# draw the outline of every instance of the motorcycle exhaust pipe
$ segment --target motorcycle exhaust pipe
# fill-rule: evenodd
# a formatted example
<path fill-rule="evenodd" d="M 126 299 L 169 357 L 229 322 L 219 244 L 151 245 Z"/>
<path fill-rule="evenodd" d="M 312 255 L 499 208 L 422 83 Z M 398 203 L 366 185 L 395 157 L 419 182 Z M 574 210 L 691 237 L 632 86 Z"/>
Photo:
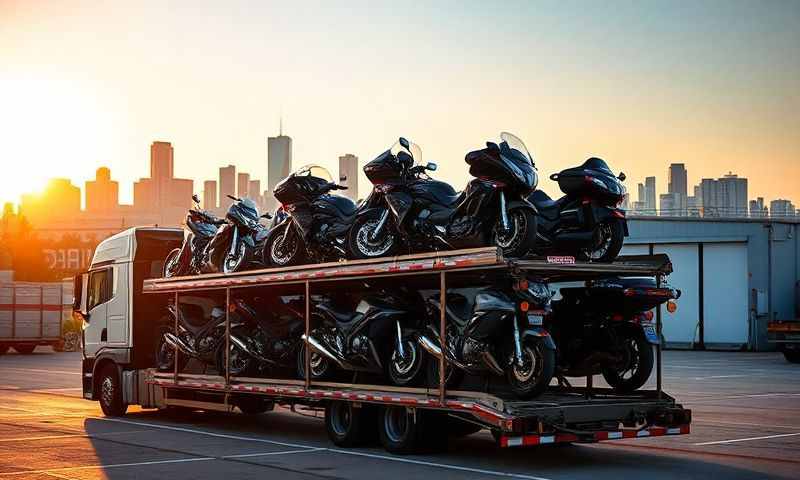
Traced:
<path fill-rule="evenodd" d="M 348 363 L 331 352 L 326 348 L 322 344 L 312 337 L 308 337 L 304 334 L 300 337 L 309 344 L 309 346 L 318 353 L 324 356 L 330 360 L 336 363 L 340 368 L 351 369 Z"/>
<path fill-rule="evenodd" d="M 230 342 L 238 348 L 243 351 L 247 354 L 256 359 L 264 363 L 273 364 L 273 365 L 277 363 L 274 360 L 266 358 L 252 351 L 249 347 L 244 341 L 237 337 L 232 335 L 230 338 Z"/>
<path fill-rule="evenodd" d="M 423 349 L 436 358 L 439 359 L 442 357 L 442 351 L 438 344 L 424 335 L 418 335 L 418 342 Z"/>
<path fill-rule="evenodd" d="M 164 333 L 164 339 L 166 343 L 175 348 L 192 357 L 198 357 L 199 355 L 194 349 L 187 344 L 180 338 L 170 332 L 166 332 L 168 333 Z"/>

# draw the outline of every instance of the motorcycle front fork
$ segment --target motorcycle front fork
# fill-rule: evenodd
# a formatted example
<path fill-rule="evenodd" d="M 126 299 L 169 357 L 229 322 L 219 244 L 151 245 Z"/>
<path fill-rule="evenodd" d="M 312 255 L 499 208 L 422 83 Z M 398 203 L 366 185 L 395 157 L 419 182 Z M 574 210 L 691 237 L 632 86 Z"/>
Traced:
<path fill-rule="evenodd" d="M 508 232 L 510 230 L 510 226 L 507 212 L 506 207 L 506 201 L 505 196 L 503 190 L 500 190 L 499 193 L 500 218 L 502 229 L 503 227 L 504 232 Z"/>
<path fill-rule="evenodd" d="M 230 249 L 229 254 L 233 258 L 236 254 L 238 239 L 238 228 L 233 226 L 233 230 Z"/>
<path fill-rule="evenodd" d="M 399 321 L 396 321 L 397 338 L 396 341 L 396 348 L 400 358 L 405 358 L 404 347 L 402 337 L 402 331 L 401 326 Z"/>
<path fill-rule="evenodd" d="M 389 215 L 389 210 L 388 208 L 383 211 L 377 225 L 370 235 L 369 240 L 374 242 L 379 238 L 384 228 Z"/>
<path fill-rule="evenodd" d="M 519 367 L 524 367 L 524 362 L 522 354 L 521 338 L 520 337 L 519 321 L 515 317 L 513 320 L 514 329 L 513 327 L 514 358 L 516 363 Z"/>

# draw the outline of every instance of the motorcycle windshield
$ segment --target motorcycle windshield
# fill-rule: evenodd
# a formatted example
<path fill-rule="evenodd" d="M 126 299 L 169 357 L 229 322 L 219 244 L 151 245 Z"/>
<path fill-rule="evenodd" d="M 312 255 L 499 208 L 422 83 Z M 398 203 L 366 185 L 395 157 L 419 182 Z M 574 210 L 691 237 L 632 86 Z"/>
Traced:
<path fill-rule="evenodd" d="M 535 164 L 530 153 L 529 152 L 523 141 L 516 136 L 508 132 L 502 132 L 500 136 L 503 143 L 506 143 L 510 149 L 514 150 L 520 154 L 533 166 L 535 166 Z"/>
<path fill-rule="evenodd" d="M 396 157 L 398 153 L 402 151 L 406 153 L 412 157 L 415 164 L 419 165 L 422 161 L 422 157 L 421 148 L 416 144 L 412 142 L 409 142 L 409 148 L 405 148 L 398 140 L 390 149 L 391 154 Z"/>
<path fill-rule="evenodd" d="M 319 178 L 328 182 L 332 182 L 332 176 L 329 171 L 325 168 L 318 165 L 311 164 L 301 167 L 292 174 L 292 176 L 302 176 Z"/>

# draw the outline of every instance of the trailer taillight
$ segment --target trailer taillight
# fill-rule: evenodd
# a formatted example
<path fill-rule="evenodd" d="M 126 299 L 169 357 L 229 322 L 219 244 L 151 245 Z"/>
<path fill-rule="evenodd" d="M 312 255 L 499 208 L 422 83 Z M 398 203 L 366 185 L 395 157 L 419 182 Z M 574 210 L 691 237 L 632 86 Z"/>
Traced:
<path fill-rule="evenodd" d="M 668 301 L 666 306 L 667 310 L 670 313 L 674 313 L 676 310 L 677 312 L 677 303 L 672 301 Z"/>

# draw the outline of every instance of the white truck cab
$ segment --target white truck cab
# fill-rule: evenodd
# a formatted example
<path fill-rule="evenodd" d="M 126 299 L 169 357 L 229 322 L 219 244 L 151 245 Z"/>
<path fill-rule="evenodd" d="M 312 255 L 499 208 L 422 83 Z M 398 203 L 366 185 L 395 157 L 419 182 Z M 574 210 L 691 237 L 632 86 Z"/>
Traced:
<path fill-rule="evenodd" d="M 82 374 L 84 399 L 99 400 L 105 413 L 118 415 L 124 412 L 124 406 L 130 403 L 140 403 L 131 397 L 138 390 L 133 386 L 138 382 L 136 370 L 150 365 L 155 351 L 152 332 L 147 328 L 166 313 L 166 302 L 154 297 L 145 302 L 135 302 L 141 294 L 144 279 L 161 277 L 164 259 L 171 250 L 180 246 L 184 236 L 183 230 L 175 228 L 135 227 L 123 231 L 102 241 L 96 249 L 88 272 L 75 277 L 75 301 L 73 307 L 83 318 L 83 351 Z"/>

